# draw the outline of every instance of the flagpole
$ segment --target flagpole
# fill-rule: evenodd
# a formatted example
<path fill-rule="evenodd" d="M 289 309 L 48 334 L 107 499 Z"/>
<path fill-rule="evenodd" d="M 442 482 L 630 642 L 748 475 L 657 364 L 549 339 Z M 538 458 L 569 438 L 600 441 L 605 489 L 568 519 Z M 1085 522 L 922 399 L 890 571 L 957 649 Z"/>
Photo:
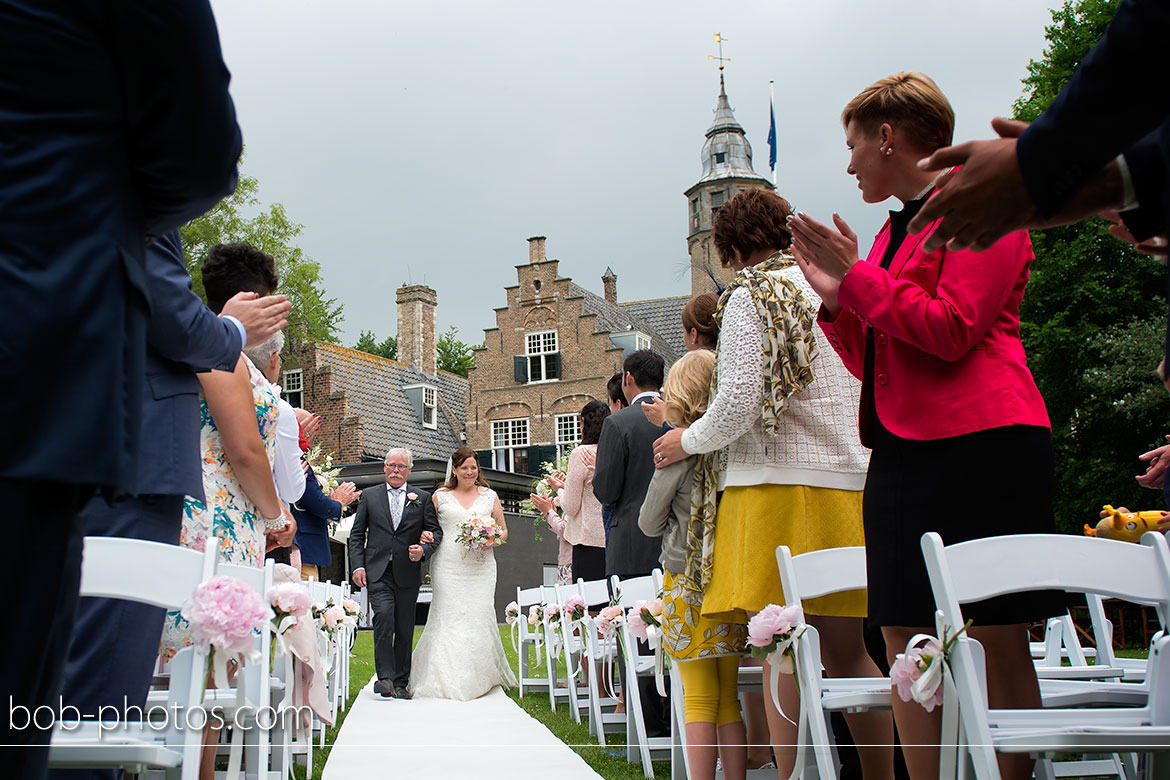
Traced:
<path fill-rule="evenodd" d="M 770 80 L 770 107 L 771 121 L 774 129 L 775 120 L 774 115 L 774 80 Z M 776 165 L 772 165 L 772 182 L 775 189 L 777 186 L 777 176 Z M 776 138 L 774 142 L 778 148 L 778 138 Z M 778 162 L 778 152 L 776 156 Z"/>

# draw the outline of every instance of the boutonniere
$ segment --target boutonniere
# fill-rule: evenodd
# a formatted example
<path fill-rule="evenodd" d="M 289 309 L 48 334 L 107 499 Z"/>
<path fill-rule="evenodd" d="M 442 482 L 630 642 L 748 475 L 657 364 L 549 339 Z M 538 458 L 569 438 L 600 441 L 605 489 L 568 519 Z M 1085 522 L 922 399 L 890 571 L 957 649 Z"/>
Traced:
<path fill-rule="evenodd" d="M 421 505 L 418 494 L 413 492 L 409 492 L 411 493 L 407 493 L 406 498 L 409 505 L 417 507 Z"/>

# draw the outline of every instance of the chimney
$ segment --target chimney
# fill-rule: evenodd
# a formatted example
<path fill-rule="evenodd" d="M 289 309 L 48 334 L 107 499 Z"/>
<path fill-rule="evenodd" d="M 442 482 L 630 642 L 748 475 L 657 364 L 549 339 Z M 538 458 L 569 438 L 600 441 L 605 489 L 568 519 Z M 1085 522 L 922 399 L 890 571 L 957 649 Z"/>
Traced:
<path fill-rule="evenodd" d="M 606 270 L 602 277 L 605 300 L 616 305 L 617 303 L 617 275 L 607 266 Z"/>
<path fill-rule="evenodd" d="M 543 262 L 546 258 L 546 251 L 545 249 L 546 237 L 542 236 L 535 236 L 527 239 L 529 246 L 529 263 Z"/>
<path fill-rule="evenodd" d="M 399 360 L 416 368 L 424 374 L 431 376 L 436 375 L 436 324 L 435 311 L 437 304 L 437 295 L 435 290 L 425 285 L 402 285 L 396 293 L 398 323 L 397 338 Z"/>

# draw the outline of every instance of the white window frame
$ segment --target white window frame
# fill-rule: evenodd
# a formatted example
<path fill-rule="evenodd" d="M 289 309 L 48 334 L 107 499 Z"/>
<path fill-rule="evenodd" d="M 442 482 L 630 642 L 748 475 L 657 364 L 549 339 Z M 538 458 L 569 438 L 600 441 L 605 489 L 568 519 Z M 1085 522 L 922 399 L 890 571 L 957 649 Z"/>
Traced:
<path fill-rule="evenodd" d="M 429 429 L 437 429 L 437 389 L 429 386 L 423 386 L 423 426 Z"/>
<path fill-rule="evenodd" d="M 527 451 L 530 444 L 530 426 L 529 417 L 509 418 L 491 421 L 491 447 L 493 454 L 493 466 L 498 470 L 512 472 L 516 472 L 519 451 L 523 450 L 521 457 L 524 466 L 522 470 L 527 471 Z"/>
<path fill-rule="evenodd" d="M 640 332 L 636 332 L 635 347 L 636 350 L 649 350 L 651 347 L 651 338 L 647 335 Z"/>
<path fill-rule="evenodd" d="M 557 330 L 550 330 L 530 332 L 525 334 L 525 353 L 528 363 L 528 383 L 538 383 L 558 381 L 559 377 L 548 377 L 553 357 L 559 350 L 559 340 Z M 539 371 L 534 370 L 535 366 Z"/>
<path fill-rule="evenodd" d="M 304 402 L 304 393 L 303 370 L 299 368 L 283 371 L 281 377 L 282 383 L 281 387 L 284 400 L 294 407 L 299 407 L 303 408 Z"/>
<path fill-rule="evenodd" d="M 581 419 L 578 413 L 555 415 L 555 433 L 558 458 L 562 456 L 568 451 L 580 443 L 581 439 Z"/>

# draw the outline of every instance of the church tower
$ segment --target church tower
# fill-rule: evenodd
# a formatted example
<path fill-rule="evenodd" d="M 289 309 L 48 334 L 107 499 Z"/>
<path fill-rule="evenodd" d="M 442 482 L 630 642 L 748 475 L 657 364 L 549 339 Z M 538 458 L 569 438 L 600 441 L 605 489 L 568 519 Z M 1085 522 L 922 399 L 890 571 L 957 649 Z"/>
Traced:
<path fill-rule="evenodd" d="M 701 155 L 702 175 L 698 182 L 685 192 L 688 202 L 688 231 L 687 242 L 691 265 L 691 297 L 716 290 L 707 269 L 725 286 L 735 274 L 720 264 L 718 254 L 712 242 L 712 226 L 715 213 L 724 202 L 742 190 L 763 187 L 774 189 L 773 184 L 766 178 L 757 174 L 752 167 L 752 151 L 743 128 L 736 120 L 728 101 L 721 66 L 720 71 L 720 88 L 714 120 L 707 132 Z"/>

